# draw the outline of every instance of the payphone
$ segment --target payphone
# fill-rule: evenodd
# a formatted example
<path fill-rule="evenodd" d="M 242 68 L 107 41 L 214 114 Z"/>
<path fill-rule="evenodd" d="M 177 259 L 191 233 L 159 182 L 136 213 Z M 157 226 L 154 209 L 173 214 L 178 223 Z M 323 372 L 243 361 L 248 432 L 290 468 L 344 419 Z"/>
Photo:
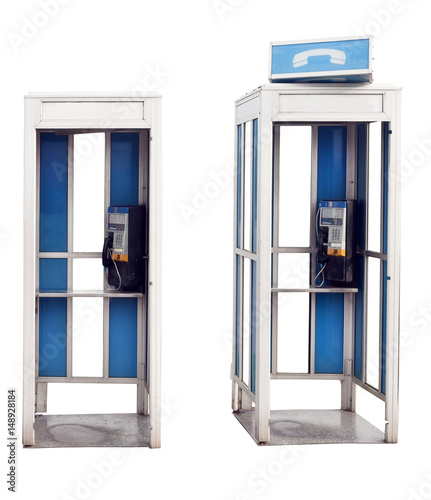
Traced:
<path fill-rule="evenodd" d="M 145 262 L 145 236 L 146 232 L 145 223 L 145 208 L 142 206 L 114 206 L 108 207 L 106 235 L 102 255 L 102 263 L 107 273 L 107 278 L 108 286 L 116 290 L 126 290 L 131 291 L 144 292 Z"/>
<path fill-rule="evenodd" d="M 350 284 L 356 281 L 355 273 L 356 271 L 355 259 L 356 249 L 356 225 L 357 209 L 355 200 L 321 200 L 316 218 L 316 226 L 318 245 L 317 261 L 321 264 L 321 268 L 316 276 L 315 281 L 320 278 L 319 288 L 328 280 L 334 286 L 348 283 Z"/>

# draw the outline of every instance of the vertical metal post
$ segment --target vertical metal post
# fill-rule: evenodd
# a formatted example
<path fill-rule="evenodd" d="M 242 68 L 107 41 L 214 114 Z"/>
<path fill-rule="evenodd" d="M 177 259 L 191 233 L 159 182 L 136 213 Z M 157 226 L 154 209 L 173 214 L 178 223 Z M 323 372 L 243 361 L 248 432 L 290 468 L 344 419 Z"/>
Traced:
<path fill-rule="evenodd" d="M 146 351 L 145 347 L 146 343 L 147 327 L 145 305 L 145 297 L 141 297 L 137 299 L 138 303 L 137 334 L 137 414 L 148 414 L 148 392 L 146 382 L 146 364 L 145 366 Z M 147 170 L 148 166 L 147 162 L 148 154 L 148 137 L 146 132 L 141 131 L 139 135 L 139 194 L 138 198 L 139 205 L 145 206 L 146 218 L 148 213 L 147 192 L 147 185 L 148 181 Z M 147 289 L 144 293 L 147 294 Z"/>
<path fill-rule="evenodd" d="M 160 384 L 161 376 L 161 369 L 160 365 L 161 357 L 161 292 L 162 268 L 161 264 L 162 244 L 162 190 L 161 151 L 161 99 L 151 99 L 151 134 L 150 143 L 149 190 L 149 265 L 148 310 L 149 378 L 150 441 L 150 448 L 158 448 L 161 444 L 161 388 Z"/>
<path fill-rule="evenodd" d="M 278 288 L 279 263 L 279 213 L 280 205 L 279 201 L 280 189 L 280 125 L 273 126 L 273 188 L 272 211 L 273 214 L 272 227 L 272 288 Z M 271 348 L 271 373 L 275 375 L 278 371 L 278 315 L 279 293 L 271 294 L 272 315 Z"/>
<path fill-rule="evenodd" d="M 234 315 L 233 313 L 232 358 L 231 370 L 232 390 L 232 410 L 235 412 L 240 409 L 240 391 L 238 385 L 235 380 L 237 351 L 238 348 L 236 339 L 237 329 L 237 317 L 239 314 L 237 300 L 237 288 L 239 284 L 237 282 L 237 265 L 238 258 L 235 250 L 233 253 L 233 307 Z M 238 200 L 238 177 L 242 164 L 241 157 L 238 155 L 241 154 L 242 146 L 238 147 L 239 136 L 238 127 L 240 126 L 235 123 L 235 133 L 234 156 L 235 160 L 234 181 L 234 212 L 233 235 L 234 250 L 237 246 L 238 218 L 238 204 L 241 200 Z"/>
<path fill-rule="evenodd" d="M 270 438 L 270 429 L 269 425 L 270 413 L 270 346 L 271 324 L 271 210 L 272 188 L 272 155 L 273 151 L 272 142 L 272 92 L 261 91 L 260 97 L 259 140 L 258 162 L 257 225 L 258 246 L 256 308 L 257 306 L 256 343 L 256 389 L 255 412 L 255 437 L 258 442 L 267 442 Z M 271 137 L 270 141 L 264 141 L 263 137 Z"/>
<path fill-rule="evenodd" d="M 355 394 L 353 380 L 354 331 L 354 316 L 355 298 L 353 293 L 346 293 L 344 296 L 344 322 L 343 329 L 344 333 L 343 366 L 343 371 L 345 378 L 341 383 L 341 410 L 353 411 L 355 404 Z M 356 199 L 357 173 L 357 127 L 354 123 L 347 125 L 346 169 L 346 199 L 351 200 Z"/>
<path fill-rule="evenodd" d="M 400 237 L 401 211 L 400 207 L 401 191 L 401 158 L 400 135 L 400 101 L 401 97 L 399 92 L 389 92 L 391 98 L 388 103 L 392 108 L 392 114 L 393 120 L 390 124 L 388 170 L 388 242 L 387 265 L 388 274 L 387 291 L 387 315 L 386 354 L 386 391 L 385 414 L 386 421 L 385 434 L 385 441 L 391 443 L 398 442 L 398 429 L 399 351 L 399 325 L 400 303 Z"/>
<path fill-rule="evenodd" d="M 24 330 L 23 347 L 23 445 L 28 446 L 34 444 L 34 415 L 36 403 L 35 370 L 36 347 L 35 310 L 36 305 L 35 296 L 35 260 L 36 248 L 35 244 L 36 228 L 36 212 L 35 208 L 36 196 L 36 136 L 35 125 L 40 119 L 40 108 L 37 101 L 25 99 L 25 137 L 24 160 L 25 169 L 24 182 L 24 290 L 23 294 L 24 302 L 23 306 L 24 310 L 23 326 Z"/>
<path fill-rule="evenodd" d="M 310 285 L 314 285 L 314 278 L 316 275 L 316 255 L 317 251 L 316 242 L 316 224 L 317 202 L 317 185 L 318 163 L 318 125 L 312 125 L 311 165 L 310 194 L 310 246 L 311 250 L 310 255 Z M 314 375 L 315 371 L 315 328 L 316 294 L 311 292 L 309 302 L 310 319 L 309 328 L 309 371 L 310 375 Z"/>

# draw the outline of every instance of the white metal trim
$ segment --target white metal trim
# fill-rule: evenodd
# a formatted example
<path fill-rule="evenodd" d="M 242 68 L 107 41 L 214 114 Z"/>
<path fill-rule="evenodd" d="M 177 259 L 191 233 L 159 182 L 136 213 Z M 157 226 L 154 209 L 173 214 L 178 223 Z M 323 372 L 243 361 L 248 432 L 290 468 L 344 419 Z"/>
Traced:
<path fill-rule="evenodd" d="M 267 442 L 270 438 L 270 428 L 269 424 L 270 414 L 270 322 L 270 316 L 267 312 L 266 303 L 270 304 L 271 274 L 271 231 L 272 223 L 271 219 L 272 177 L 272 141 L 266 144 L 262 139 L 266 130 L 272 130 L 271 110 L 273 94 L 261 93 L 261 112 L 258 124 L 259 147 L 258 154 L 257 222 L 258 248 L 256 299 L 257 314 L 256 327 L 256 378 L 255 391 L 256 395 L 255 404 L 255 437 L 258 442 Z"/>
<path fill-rule="evenodd" d="M 35 311 L 36 301 L 34 293 L 36 287 L 35 276 L 36 228 L 36 169 L 37 165 L 36 146 L 36 133 L 33 126 L 39 119 L 39 110 L 37 101 L 25 101 L 25 130 L 24 165 L 24 283 L 23 296 L 24 300 L 23 307 L 24 312 L 23 325 L 23 442 L 25 446 L 34 445 L 34 431 L 33 427 L 35 406 L 35 362 L 36 354 L 35 350 L 36 344 Z"/>
<path fill-rule="evenodd" d="M 328 42 L 335 41 L 354 40 L 365 39 L 369 39 L 371 44 L 372 38 L 373 40 L 373 35 L 359 35 L 355 36 L 335 37 L 325 38 L 300 40 L 281 42 L 270 42 L 271 46 L 286 45 L 293 45 L 301 43 L 301 44 L 312 43 Z"/>
<path fill-rule="evenodd" d="M 160 364 L 161 358 L 161 344 L 162 268 L 161 258 L 162 254 L 162 182 L 161 159 L 161 100 L 155 100 L 147 106 L 150 115 L 153 127 L 151 131 L 149 175 L 150 182 L 149 189 L 149 254 L 148 277 L 149 281 L 148 294 L 148 338 L 149 350 L 148 354 L 149 366 L 149 401 L 150 423 L 150 448 L 158 448 L 161 444 L 161 368 Z"/>

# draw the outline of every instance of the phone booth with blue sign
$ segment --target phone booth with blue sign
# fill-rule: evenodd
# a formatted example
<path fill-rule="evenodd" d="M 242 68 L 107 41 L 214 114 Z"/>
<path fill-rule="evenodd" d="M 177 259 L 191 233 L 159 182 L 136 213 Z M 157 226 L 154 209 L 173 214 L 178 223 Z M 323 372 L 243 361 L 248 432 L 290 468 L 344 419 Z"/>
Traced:
<path fill-rule="evenodd" d="M 394 86 L 350 82 L 371 81 L 369 38 L 342 42 L 271 44 L 271 80 L 284 82 L 265 84 L 236 101 L 234 255 L 234 303 L 232 385 L 232 408 L 237 418 L 257 443 L 285 444 L 356 442 L 398 442 L 399 300 L 400 270 L 400 89 Z M 286 408 L 271 409 L 270 394 L 275 383 L 281 393 L 280 384 L 284 384 Z M 361 417 L 361 404 L 377 402 L 378 426 Z M 337 406 L 320 408 L 321 394 L 327 389 L 336 395 Z M 291 407 L 289 395 L 302 401 L 299 408 Z M 348 59 L 363 50 L 358 64 Z M 309 394 L 308 401 L 296 396 L 300 393 Z M 342 65 L 349 71 L 339 72 Z"/>
<path fill-rule="evenodd" d="M 37 93 L 25 96 L 25 141 L 24 366 L 23 445 L 39 447 L 79 446 L 160 446 L 161 258 L 161 146 L 160 97 L 156 95 L 138 96 L 126 93 L 76 94 Z M 135 384 L 137 389 L 136 413 L 57 415 L 48 413 L 48 387 L 56 384 L 91 384 L 93 401 L 98 401 L 100 384 Z"/>

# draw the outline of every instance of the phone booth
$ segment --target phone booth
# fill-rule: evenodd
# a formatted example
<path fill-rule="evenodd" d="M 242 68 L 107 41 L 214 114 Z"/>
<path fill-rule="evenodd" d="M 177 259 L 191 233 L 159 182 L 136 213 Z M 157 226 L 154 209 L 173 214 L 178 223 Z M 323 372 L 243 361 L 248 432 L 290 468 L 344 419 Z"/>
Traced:
<path fill-rule="evenodd" d="M 139 96 L 129 93 L 79 94 L 31 93 L 25 99 L 24 357 L 23 445 L 39 447 L 79 446 L 160 446 L 161 257 L 161 97 L 154 94 Z M 99 399 L 100 384 L 135 384 L 137 388 L 136 413 L 52 415 L 48 411 L 48 386 L 56 384 L 94 384 L 93 400 Z"/>
<path fill-rule="evenodd" d="M 399 274 L 400 275 L 400 88 L 359 82 L 370 68 L 366 68 L 359 77 L 336 77 L 303 83 L 297 74 L 291 79 L 285 74 L 278 79 L 281 83 L 267 83 L 236 101 L 235 216 L 234 217 L 234 323 L 233 328 L 232 407 L 237 418 L 258 444 L 336 443 L 336 442 L 398 442 Z M 270 409 L 270 385 L 313 384 L 318 394 L 322 383 L 341 386 L 339 405 L 332 409 Z M 380 430 L 372 425 L 356 411 L 356 393 L 381 401 Z M 332 47 L 329 55 L 324 47 L 301 47 L 292 55 L 294 69 L 316 57 L 344 58 L 347 65 L 348 51 L 343 49 L 343 57 Z M 276 47 L 272 46 L 272 82 L 278 80 L 274 75 Z"/>

